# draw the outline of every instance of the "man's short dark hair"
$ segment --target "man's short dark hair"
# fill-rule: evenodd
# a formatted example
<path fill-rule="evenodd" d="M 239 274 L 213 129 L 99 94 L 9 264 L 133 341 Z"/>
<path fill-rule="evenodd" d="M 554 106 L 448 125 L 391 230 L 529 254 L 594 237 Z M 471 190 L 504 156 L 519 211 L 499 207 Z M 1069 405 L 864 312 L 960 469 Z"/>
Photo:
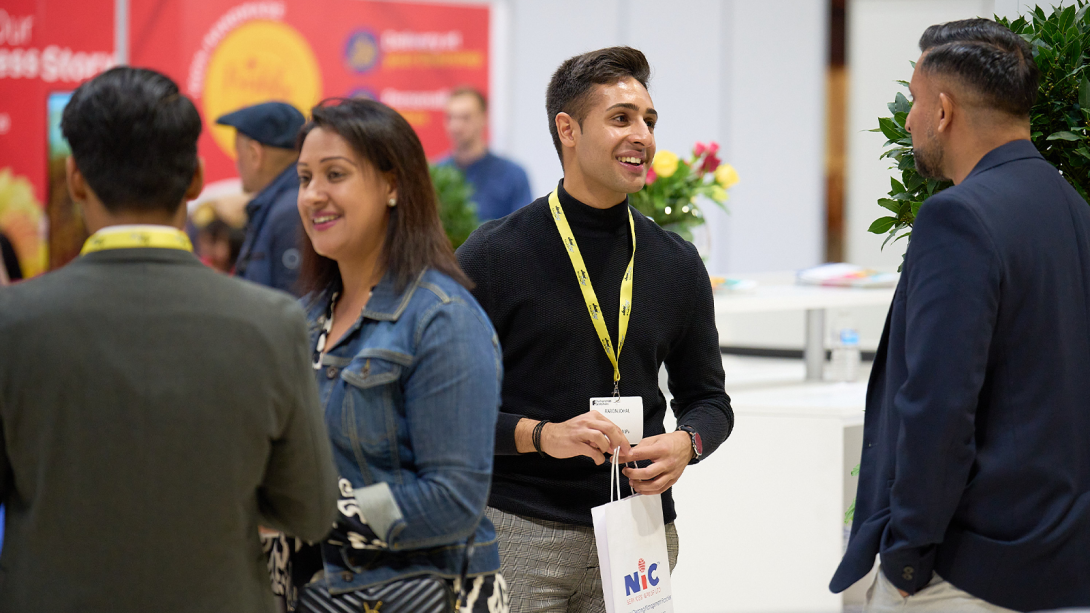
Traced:
<path fill-rule="evenodd" d="M 90 187 L 108 210 L 115 212 L 129 210 L 175 212 L 180 205 L 198 167 L 197 142 L 201 129 L 201 119 L 192 102 L 180 93 L 178 86 L 170 78 L 151 70 L 128 67 L 115 67 L 78 87 L 63 112 L 61 129 L 70 146 L 75 163 Z"/>
<path fill-rule="evenodd" d="M 636 79 L 646 90 L 650 76 L 650 67 L 643 52 L 630 47 L 622 46 L 601 49 L 573 57 L 563 62 L 553 75 L 547 89 L 546 103 L 550 132 L 557 152 L 563 162 L 562 147 L 555 121 L 556 116 L 563 111 L 575 119 L 581 126 L 591 105 L 591 94 L 594 86 L 600 84 L 613 84 L 630 77 Z"/>
<path fill-rule="evenodd" d="M 952 77 L 979 95 L 981 104 L 989 108 L 1002 111 L 1021 118 L 1027 117 L 1037 98 L 1039 74 L 1030 45 L 1022 38 L 1007 28 L 991 20 L 978 18 L 950 22 L 931 26 L 923 34 L 919 43 L 921 51 L 925 53 L 920 67 L 924 72 Z"/>
<path fill-rule="evenodd" d="M 488 108 L 487 100 L 483 93 L 477 89 L 469 86 L 460 86 L 451 91 L 450 98 L 461 96 L 473 96 L 479 104 L 482 112 L 487 112 Z"/>

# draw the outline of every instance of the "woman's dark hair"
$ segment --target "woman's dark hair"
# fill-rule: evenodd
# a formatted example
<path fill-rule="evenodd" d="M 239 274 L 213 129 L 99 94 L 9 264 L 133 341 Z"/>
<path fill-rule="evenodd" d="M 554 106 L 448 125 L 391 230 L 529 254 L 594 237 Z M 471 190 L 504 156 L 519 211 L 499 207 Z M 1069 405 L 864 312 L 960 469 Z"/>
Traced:
<path fill-rule="evenodd" d="M 1022 118 L 1028 117 L 1038 95 L 1039 72 L 1029 43 L 1007 28 L 991 20 L 977 18 L 950 22 L 929 27 L 919 41 L 920 51 L 925 52 L 920 67 L 925 72 L 952 77 L 978 94 L 983 105 Z"/>
<path fill-rule="evenodd" d="M 599 84 L 613 84 L 630 77 L 636 79 L 646 90 L 650 76 L 650 67 L 642 51 L 626 46 L 601 49 L 570 58 L 561 64 L 552 76 L 546 92 L 546 105 L 550 132 L 557 152 L 563 164 L 562 147 L 555 121 L 557 114 L 564 112 L 574 118 L 581 127 L 590 106 L 590 96 L 593 86 Z"/>
<path fill-rule="evenodd" d="M 327 130 L 342 137 L 355 152 L 378 172 L 390 177 L 397 187 L 397 205 L 389 209 L 389 221 L 380 263 L 395 280 L 396 289 L 399 293 L 428 266 L 446 274 L 467 288 L 474 285 L 460 268 L 439 218 L 437 198 L 422 145 L 413 129 L 399 113 L 380 102 L 364 99 L 331 98 L 323 101 L 311 110 L 312 119 L 301 129 L 296 145 L 300 150 L 307 135 L 316 128 Z M 340 282 L 339 270 L 335 261 L 316 253 L 307 236 L 302 242 L 301 286 L 304 291 L 320 291 Z"/>
<path fill-rule="evenodd" d="M 75 163 L 102 204 L 112 212 L 127 210 L 176 212 L 181 205 L 198 167 L 197 144 L 202 125 L 198 111 L 170 78 L 152 70 L 128 67 L 115 67 L 79 86 L 64 109 L 60 128 L 70 146 Z"/>

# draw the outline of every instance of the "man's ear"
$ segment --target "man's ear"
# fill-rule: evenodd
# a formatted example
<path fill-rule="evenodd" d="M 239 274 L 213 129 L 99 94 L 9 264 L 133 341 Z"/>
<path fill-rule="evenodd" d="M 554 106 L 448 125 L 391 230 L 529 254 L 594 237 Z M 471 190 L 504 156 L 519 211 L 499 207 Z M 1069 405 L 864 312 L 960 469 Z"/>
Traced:
<path fill-rule="evenodd" d="M 939 92 L 939 105 L 937 111 L 939 115 L 936 125 L 937 132 L 946 132 L 950 129 L 954 116 L 955 104 L 951 96 L 943 92 Z"/>
<path fill-rule="evenodd" d="M 202 157 L 198 157 L 198 165 L 194 172 L 191 182 L 185 193 L 185 201 L 190 201 L 196 199 L 202 191 L 204 186 L 204 173 L 205 163 Z"/>
<path fill-rule="evenodd" d="M 564 112 L 561 112 L 556 115 L 554 120 L 562 146 L 570 148 L 574 148 L 577 143 L 577 138 L 581 133 L 578 122 L 568 114 Z"/>
<path fill-rule="evenodd" d="M 259 169 L 263 168 L 267 157 L 264 146 L 255 140 L 249 139 L 246 144 L 247 147 L 250 151 L 250 157 L 253 163 L 252 168 Z"/>
<path fill-rule="evenodd" d="M 69 193 L 75 203 L 83 203 L 87 201 L 90 189 L 86 182 L 85 178 L 75 163 L 73 156 L 69 155 L 66 159 L 66 180 Z"/>

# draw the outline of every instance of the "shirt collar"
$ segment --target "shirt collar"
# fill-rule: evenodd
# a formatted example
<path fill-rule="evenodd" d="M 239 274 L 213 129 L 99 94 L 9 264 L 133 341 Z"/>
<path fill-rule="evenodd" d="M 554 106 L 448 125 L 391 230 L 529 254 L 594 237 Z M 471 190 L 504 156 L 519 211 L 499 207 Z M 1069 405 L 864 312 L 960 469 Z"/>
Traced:
<path fill-rule="evenodd" d="M 249 218 L 253 218 L 253 212 L 273 201 L 284 191 L 290 188 L 298 185 L 298 177 L 296 165 L 290 165 L 268 185 L 259 192 L 246 206 L 247 213 Z"/>
<path fill-rule="evenodd" d="M 1020 139 L 1009 142 L 997 147 L 985 154 L 971 172 L 966 176 L 966 180 L 978 174 L 1015 160 L 1036 158 L 1044 159 L 1032 142 L 1024 139 Z"/>
<path fill-rule="evenodd" d="M 450 165 L 464 172 L 490 159 L 493 155 L 489 149 L 486 149 L 485 154 L 464 166 L 460 165 L 456 160 L 452 152 L 448 159 Z"/>
<path fill-rule="evenodd" d="M 121 224 L 117 225 L 105 226 L 98 231 L 131 231 L 154 230 L 160 230 L 164 229 L 173 230 L 178 230 L 176 226 L 161 224 Z"/>

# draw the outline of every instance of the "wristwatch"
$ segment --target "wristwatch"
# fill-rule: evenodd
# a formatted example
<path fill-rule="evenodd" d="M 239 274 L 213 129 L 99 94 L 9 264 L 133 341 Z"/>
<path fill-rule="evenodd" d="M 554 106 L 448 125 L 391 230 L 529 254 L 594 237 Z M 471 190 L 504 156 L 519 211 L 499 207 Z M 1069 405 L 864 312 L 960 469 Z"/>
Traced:
<path fill-rule="evenodd" d="M 688 464 L 693 464 L 700 460 L 703 452 L 702 440 L 699 433 L 693 427 L 684 425 L 677 428 L 678 431 L 683 431 L 689 434 L 692 447 L 692 458 Z"/>

